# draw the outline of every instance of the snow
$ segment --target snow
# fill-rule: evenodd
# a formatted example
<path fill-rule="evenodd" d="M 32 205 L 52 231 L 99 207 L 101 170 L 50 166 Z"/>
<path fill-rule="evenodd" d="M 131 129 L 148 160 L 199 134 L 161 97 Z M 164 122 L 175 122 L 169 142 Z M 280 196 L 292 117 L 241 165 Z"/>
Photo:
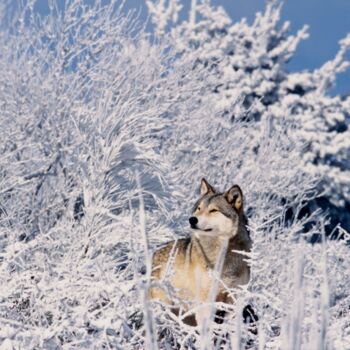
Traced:
<path fill-rule="evenodd" d="M 181 23 L 178 15 L 182 5 L 178 0 L 146 1 L 154 28 L 154 37 L 150 36 L 132 14 L 125 14 L 120 5 L 98 0 L 93 4 L 79 0 L 66 3 L 64 13 L 52 2 L 50 16 L 38 16 L 31 1 L 14 11 L 1 4 L 0 59 L 0 261 L 0 348 L 88 349 L 199 348 L 222 336 L 226 339 L 221 348 L 281 349 L 348 349 L 350 345 L 350 269 L 349 230 L 350 176 L 349 97 L 329 96 L 326 91 L 335 81 L 336 75 L 347 66 L 346 53 L 350 44 L 349 36 L 341 41 L 339 54 L 317 70 L 291 73 L 286 68 L 300 41 L 307 38 L 307 26 L 293 35 L 289 33 L 289 23 L 280 23 L 280 2 L 271 0 L 251 25 L 243 20 L 234 24 L 222 7 L 216 8 L 207 1 L 193 1 L 189 16 Z M 248 287 L 236 292 L 238 310 L 249 303 L 259 316 L 257 335 L 253 334 L 230 307 L 224 325 L 209 322 L 205 336 L 176 318 L 167 306 L 147 300 L 151 252 L 165 242 L 189 235 L 188 216 L 197 197 L 201 177 L 206 177 L 215 187 L 224 190 L 236 183 L 243 189 L 245 210 L 249 218 L 249 228 L 254 244 L 251 255 L 252 277 Z"/>

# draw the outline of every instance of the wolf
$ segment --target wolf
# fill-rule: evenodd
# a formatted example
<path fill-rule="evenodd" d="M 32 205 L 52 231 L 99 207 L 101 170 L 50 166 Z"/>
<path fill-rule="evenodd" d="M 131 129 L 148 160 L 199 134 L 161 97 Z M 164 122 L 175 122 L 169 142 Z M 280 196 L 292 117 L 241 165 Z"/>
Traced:
<path fill-rule="evenodd" d="M 171 305 L 175 314 L 183 312 L 188 314 L 192 307 L 196 311 L 183 319 L 185 323 L 196 326 L 203 322 L 210 317 L 210 309 L 202 306 L 214 301 L 230 304 L 234 303 L 232 296 L 226 291 L 247 284 L 250 279 L 250 267 L 247 256 L 251 250 L 252 242 L 247 229 L 247 221 L 243 208 L 243 195 L 239 186 L 235 185 L 225 192 L 218 192 L 203 178 L 200 185 L 200 197 L 195 204 L 189 219 L 189 224 L 192 232 L 191 237 L 169 242 L 153 254 L 152 263 L 152 285 L 149 292 L 149 297 Z M 159 281 L 168 279 L 173 294 L 161 287 Z M 213 273 L 216 269 L 221 282 L 217 283 Z"/>

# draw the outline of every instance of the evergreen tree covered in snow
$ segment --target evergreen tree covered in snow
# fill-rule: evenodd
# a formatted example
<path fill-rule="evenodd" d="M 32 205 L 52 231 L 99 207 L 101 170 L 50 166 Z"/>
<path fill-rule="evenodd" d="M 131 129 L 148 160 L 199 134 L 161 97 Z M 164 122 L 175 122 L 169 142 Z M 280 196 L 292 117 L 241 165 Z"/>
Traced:
<path fill-rule="evenodd" d="M 330 96 L 327 91 L 335 84 L 336 75 L 349 67 L 344 55 L 350 45 L 350 35 L 340 42 L 340 48 L 335 58 L 316 70 L 293 73 L 288 72 L 287 63 L 293 56 L 300 41 L 307 38 L 307 25 L 293 35 L 289 33 L 289 22 L 280 23 L 280 14 L 282 3 L 278 1 L 268 1 L 264 13 L 257 13 L 254 22 L 250 24 L 244 19 L 237 23 L 233 23 L 222 7 L 214 7 L 207 1 L 193 1 L 187 20 L 180 22 L 172 20 L 180 9 L 176 1 L 170 1 L 167 8 L 163 2 L 149 2 L 156 33 L 161 34 L 167 28 L 177 50 L 185 59 L 192 58 L 198 66 L 208 67 L 214 76 L 210 83 L 210 89 L 204 97 L 214 101 L 224 116 L 232 120 L 242 119 L 252 121 L 252 126 L 257 132 L 268 117 L 272 124 L 289 123 L 294 125 L 286 132 L 293 140 L 303 142 L 305 147 L 300 150 L 300 157 L 306 172 L 319 178 L 319 196 L 307 205 L 306 212 L 310 213 L 318 207 L 328 210 L 332 224 L 328 229 L 332 230 L 339 222 L 348 230 L 350 226 L 350 164 L 349 160 L 350 150 L 350 97 Z M 260 147 L 259 143 L 251 145 L 256 149 Z M 242 101 L 242 107 L 237 101 Z"/>

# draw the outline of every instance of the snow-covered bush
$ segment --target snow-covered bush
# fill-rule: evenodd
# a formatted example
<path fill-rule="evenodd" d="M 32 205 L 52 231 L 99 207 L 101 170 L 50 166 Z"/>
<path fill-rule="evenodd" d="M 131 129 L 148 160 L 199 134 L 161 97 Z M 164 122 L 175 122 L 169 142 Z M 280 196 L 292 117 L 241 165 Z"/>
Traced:
<path fill-rule="evenodd" d="M 172 0 L 165 6 L 163 1 L 148 1 L 153 22 L 159 35 L 167 31 L 178 51 L 186 60 L 190 57 L 200 66 L 208 66 L 213 74 L 210 89 L 206 96 L 216 102 L 218 108 L 223 109 L 223 114 L 233 120 L 242 119 L 254 121 L 254 130 L 260 129 L 266 118 L 272 118 L 274 123 L 292 122 L 294 127 L 287 130 L 288 135 L 295 140 L 304 142 L 305 146 L 300 153 L 303 165 L 307 173 L 320 178 L 318 189 L 320 196 L 309 204 L 309 212 L 318 207 L 329 210 L 333 220 L 329 232 L 340 220 L 345 228 L 350 229 L 349 207 L 350 203 L 350 169 L 349 165 L 350 141 L 350 97 L 331 96 L 326 92 L 334 85 L 337 74 L 345 70 L 348 66 L 345 55 L 350 45 L 350 35 L 340 42 L 340 49 L 335 58 L 316 70 L 290 73 L 286 64 L 292 59 L 300 41 L 306 39 L 308 35 L 306 25 L 294 35 L 289 33 L 289 22 L 280 23 L 281 1 L 268 1 L 264 13 L 257 13 L 252 25 L 244 19 L 234 24 L 222 7 L 214 7 L 207 1 L 193 1 L 188 18 L 179 23 L 178 14 L 181 9 L 177 0 Z M 235 102 L 239 99 L 243 101 L 243 108 Z M 258 143 L 252 147 L 260 147 Z"/>
<path fill-rule="evenodd" d="M 0 36 L 0 106 L 0 143 L 1 279 L 6 286 L 1 295 L 1 315 L 11 329 L 1 327 L 4 332 L 0 338 L 17 339 L 13 346 L 35 347 L 50 343 L 64 344 L 77 341 L 89 332 L 84 313 L 101 308 L 99 297 L 105 283 L 113 289 L 111 296 L 121 298 L 121 286 L 125 281 L 102 282 L 100 272 L 93 272 L 93 262 L 101 259 L 101 269 L 109 272 L 107 279 L 115 278 L 114 272 L 125 267 L 125 253 L 132 251 L 128 211 L 134 207 L 138 192 L 134 174 L 139 171 L 147 208 L 156 208 L 165 216 L 165 208 L 172 200 L 166 178 L 168 164 L 159 153 L 160 133 L 168 124 L 166 114 L 175 109 L 180 114 L 189 115 L 196 107 L 194 96 L 199 94 L 205 80 L 186 65 L 175 66 L 174 57 L 166 43 L 152 43 L 134 15 L 125 13 L 117 4 L 98 1 L 91 5 L 83 1 L 68 1 L 63 8 L 60 2 L 48 2 L 49 15 L 41 16 L 36 11 L 35 2 L 31 1 L 18 9 L 6 8 Z M 114 306 L 109 306 L 111 312 L 120 306 L 116 300 Z M 10 327 L 21 324 L 26 325 L 16 331 Z M 139 256 L 139 248 L 136 244 L 135 258 Z M 42 333 L 43 327 L 48 329 L 46 335 Z M 112 322 L 121 319 L 114 315 Z M 27 329 L 33 330 L 28 336 Z M 87 337 L 86 344 L 92 343 Z"/>
<path fill-rule="evenodd" d="M 165 115 L 175 109 L 180 114 L 189 115 L 196 105 L 191 99 L 204 83 L 193 80 L 190 67 L 182 66 L 174 71 L 173 56 L 169 52 L 166 44 L 151 44 L 142 28 L 131 15 L 126 16 L 117 5 L 104 6 L 99 1 L 91 8 L 82 2 L 72 0 L 62 12 L 56 4 L 52 2 L 49 16 L 41 17 L 36 13 L 33 1 L 4 25 L 1 35 L 1 135 L 0 139 L 1 155 L 1 200 L 3 219 L 23 233 L 22 239 L 27 239 L 54 226 L 63 215 L 79 216 L 79 207 L 90 205 L 96 195 L 112 201 L 116 210 L 124 208 L 132 197 L 128 191 L 135 188 L 131 175 L 137 169 L 143 173 L 142 185 L 154 202 L 166 195 L 163 186 L 166 162 L 160 162 L 157 148 L 160 142 L 157 136 L 168 124 Z M 91 193 L 91 188 L 98 188 L 98 193 Z"/>
<path fill-rule="evenodd" d="M 0 291 L 0 340 L 2 348 L 86 349 L 203 348 L 272 348 L 324 348 L 345 349 L 350 347 L 349 248 L 349 235 L 338 227 L 345 239 L 341 241 L 325 241 L 325 218 L 319 209 L 304 216 L 304 204 L 316 199 L 318 182 L 327 180 L 305 167 L 304 155 L 311 149 L 290 109 L 279 115 L 282 101 L 294 94 L 279 93 L 290 88 L 292 74 L 285 72 L 283 64 L 292 54 L 299 39 L 306 35 L 302 30 L 295 38 L 277 26 L 279 10 L 269 4 L 264 15 L 258 15 L 253 27 L 243 21 L 233 26 L 222 10 L 199 5 L 200 21 L 196 22 L 197 12 L 191 11 L 189 22 L 173 28 L 174 37 L 151 39 L 133 13 L 126 14 L 115 2 L 74 0 L 64 2 L 48 1 L 48 15 L 38 15 L 35 0 L 19 8 L 3 7 L 1 15 L 0 56 L 0 276 L 3 286 Z M 164 305 L 147 301 L 150 251 L 159 244 L 188 233 L 187 220 L 190 208 L 196 199 L 199 180 L 204 176 L 221 190 L 237 182 L 242 187 L 254 246 L 251 256 L 252 279 L 248 287 L 240 292 L 236 306 L 228 306 L 226 322 L 220 326 L 212 322 L 206 335 L 184 324 Z M 180 1 L 147 2 L 154 16 L 162 14 L 156 33 L 164 35 L 180 8 Z M 260 319 L 254 330 L 235 317 L 249 302 Z M 216 35 L 228 43 L 237 40 L 237 48 L 245 53 L 238 57 L 211 46 Z M 239 63 L 236 83 L 230 85 L 230 59 Z M 282 61 L 276 62 L 261 39 L 265 35 Z M 306 242 L 313 235 L 322 236 L 322 243 L 313 246 Z M 329 79 L 342 64 L 322 70 Z M 253 42 L 244 49 L 244 38 L 249 34 Z M 344 108 L 346 102 L 329 97 L 329 105 L 338 101 Z M 258 61 L 250 72 L 248 58 Z M 248 54 L 252 46 L 259 52 L 254 55 Z M 255 94 L 254 80 L 261 89 Z M 223 24 L 223 32 L 214 29 Z M 322 101 L 328 100 L 320 93 Z"/>

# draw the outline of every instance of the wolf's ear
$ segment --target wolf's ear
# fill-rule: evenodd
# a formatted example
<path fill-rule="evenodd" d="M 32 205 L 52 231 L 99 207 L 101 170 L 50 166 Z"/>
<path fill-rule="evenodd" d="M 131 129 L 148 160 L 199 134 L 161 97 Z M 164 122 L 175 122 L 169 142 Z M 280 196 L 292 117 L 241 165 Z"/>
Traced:
<path fill-rule="evenodd" d="M 202 177 L 200 188 L 200 195 L 203 196 L 209 193 L 215 193 L 215 189 L 203 178 Z"/>
<path fill-rule="evenodd" d="M 243 195 L 241 190 L 239 186 L 238 185 L 234 185 L 224 194 L 226 199 L 233 207 L 237 209 L 237 210 L 239 213 L 242 209 L 243 211 Z"/>

